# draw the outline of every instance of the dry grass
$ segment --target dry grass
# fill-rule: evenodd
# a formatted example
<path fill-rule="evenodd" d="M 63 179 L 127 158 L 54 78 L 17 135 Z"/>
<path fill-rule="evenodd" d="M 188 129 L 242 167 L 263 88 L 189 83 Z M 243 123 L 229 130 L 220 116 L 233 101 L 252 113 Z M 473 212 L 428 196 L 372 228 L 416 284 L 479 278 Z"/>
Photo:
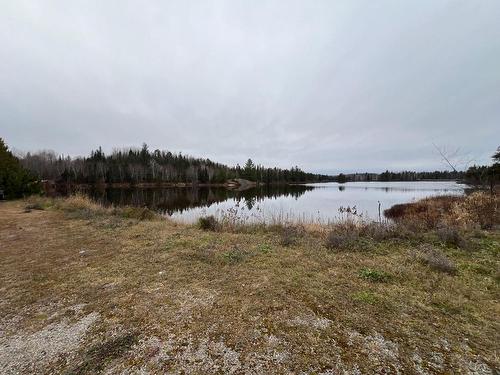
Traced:
<path fill-rule="evenodd" d="M 134 207 L 130 206 L 118 207 L 105 207 L 95 202 L 85 195 L 81 194 L 77 194 L 64 198 L 50 198 L 33 196 L 28 199 L 26 209 L 35 209 L 42 210 L 50 208 L 54 208 L 68 213 L 71 218 L 85 218 L 89 219 L 97 217 L 108 216 L 115 216 L 132 219 L 143 220 L 153 220 L 160 219 L 159 215 L 153 211 L 145 207 Z"/>
<path fill-rule="evenodd" d="M 246 229 L 214 232 L 162 220 L 140 220 L 141 216 L 131 218 L 112 208 L 103 208 L 77 197 L 66 201 L 39 200 L 42 209 L 24 213 L 27 202 L 0 203 L 0 291 L 0 353 L 7 353 L 16 344 L 14 355 L 9 356 L 8 370 L 0 366 L 0 372 L 41 373 L 189 373 L 196 374 L 219 373 L 302 373 L 306 374 L 393 373 L 491 373 L 500 367 L 498 360 L 500 235 L 497 230 L 463 233 L 474 245 L 475 251 L 466 251 L 443 243 L 432 230 L 416 236 L 398 235 L 395 228 L 356 227 L 357 238 L 346 251 L 334 252 L 325 247 L 326 236 L 335 228 L 307 226 L 296 236 L 292 247 L 282 241 L 282 228 L 253 226 Z M 456 274 L 438 272 L 413 256 L 422 241 L 430 243 L 456 266 Z M 349 224 L 336 232 L 343 233 L 353 229 Z"/>

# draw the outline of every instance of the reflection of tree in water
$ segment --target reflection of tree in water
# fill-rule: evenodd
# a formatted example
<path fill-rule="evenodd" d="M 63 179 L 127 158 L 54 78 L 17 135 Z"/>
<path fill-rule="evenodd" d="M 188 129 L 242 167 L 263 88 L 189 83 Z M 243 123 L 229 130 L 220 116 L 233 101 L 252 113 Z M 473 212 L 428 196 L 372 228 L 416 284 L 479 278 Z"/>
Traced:
<path fill-rule="evenodd" d="M 257 203 L 267 199 L 276 199 L 279 197 L 292 197 L 297 199 L 307 191 L 313 190 L 315 187 L 300 185 L 267 185 L 256 187 L 242 191 L 231 190 L 221 187 L 192 187 L 152 188 L 112 188 L 100 190 L 89 190 L 87 193 L 94 199 L 105 205 L 110 205 L 123 206 L 128 205 L 132 206 L 147 207 L 157 211 L 171 215 L 176 212 L 182 213 L 185 210 L 198 207 L 209 207 L 213 204 L 225 201 L 229 199 L 235 199 L 239 204 L 243 202 L 250 211 Z"/>

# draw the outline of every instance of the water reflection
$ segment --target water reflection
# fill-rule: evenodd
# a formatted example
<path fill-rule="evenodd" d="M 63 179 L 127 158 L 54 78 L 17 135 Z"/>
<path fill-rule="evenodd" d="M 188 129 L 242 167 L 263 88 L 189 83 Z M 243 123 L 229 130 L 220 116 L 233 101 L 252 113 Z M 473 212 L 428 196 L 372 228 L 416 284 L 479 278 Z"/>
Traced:
<path fill-rule="evenodd" d="M 377 219 L 380 211 L 389 208 L 395 204 L 408 202 L 434 195 L 453 194 L 463 194 L 465 186 L 452 181 L 435 181 L 431 182 L 357 182 L 342 184 L 332 183 L 284 186 L 261 186 L 242 191 L 231 190 L 221 187 L 186 187 L 164 188 L 130 188 L 91 190 L 86 191 L 92 198 L 106 205 L 118 205 L 145 206 L 181 221 L 192 222 L 202 215 L 222 215 L 226 212 L 244 212 L 245 217 L 273 220 L 276 216 L 294 220 L 298 218 L 303 221 L 326 222 L 338 218 L 340 207 L 356 206 L 359 213 L 368 218 Z"/>
<path fill-rule="evenodd" d="M 129 205 L 134 206 L 147 207 L 167 215 L 177 213 L 181 214 L 185 211 L 194 208 L 210 207 L 214 204 L 230 200 L 235 201 L 239 206 L 245 205 L 248 210 L 252 210 L 256 204 L 269 199 L 276 199 L 280 197 L 290 197 L 297 199 L 307 192 L 313 190 L 313 186 L 299 185 L 271 185 L 251 188 L 243 191 L 231 190 L 221 187 L 182 187 L 160 188 L 124 188 L 90 189 L 85 192 L 101 204 L 121 206 Z"/>

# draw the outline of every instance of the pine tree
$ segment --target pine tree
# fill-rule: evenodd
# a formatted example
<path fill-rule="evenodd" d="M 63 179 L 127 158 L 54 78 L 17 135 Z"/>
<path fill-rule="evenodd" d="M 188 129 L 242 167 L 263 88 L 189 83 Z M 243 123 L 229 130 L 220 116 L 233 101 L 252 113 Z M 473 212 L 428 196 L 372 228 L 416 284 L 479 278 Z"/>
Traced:
<path fill-rule="evenodd" d="M 34 177 L 22 166 L 17 158 L 9 151 L 7 146 L 4 141 L 0 137 L 0 190 L 2 190 L 7 198 L 11 199 L 20 197 L 38 192 L 40 191 L 39 185 Z"/>
<path fill-rule="evenodd" d="M 499 146 L 496 151 L 494 155 L 492 157 L 495 162 L 496 163 L 500 163 L 500 146 Z"/>
<path fill-rule="evenodd" d="M 254 181 L 256 180 L 255 172 L 256 172 L 254 163 L 253 162 L 249 157 L 244 167 L 243 173 L 243 177 L 249 180 Z"/>

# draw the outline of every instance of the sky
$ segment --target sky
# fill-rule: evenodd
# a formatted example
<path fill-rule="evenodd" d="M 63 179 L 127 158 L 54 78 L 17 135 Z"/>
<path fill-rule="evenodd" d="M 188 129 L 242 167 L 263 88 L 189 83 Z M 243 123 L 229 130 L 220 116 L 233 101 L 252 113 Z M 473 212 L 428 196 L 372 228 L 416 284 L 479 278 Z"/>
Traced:
<path fill-rule="evenodd" d="M 39 0 L 0 0 L 0 135 L 12 149 L 24 151 L 51 150 L 68 155 L 85 155 L 100 145 L 105 151 L 147 143 L 151 149 L 165 149 L 234 165 L 249 158 L 267 166 L 299 166 L 308 171 L 330 173 L 363 171 L 446 169 L 433 144 L 450 151 L 460 149 L 457 160 L 487 163 L 500 142 L 500 0 L 377 0 L 317 0 L 215 1 Z"/>

